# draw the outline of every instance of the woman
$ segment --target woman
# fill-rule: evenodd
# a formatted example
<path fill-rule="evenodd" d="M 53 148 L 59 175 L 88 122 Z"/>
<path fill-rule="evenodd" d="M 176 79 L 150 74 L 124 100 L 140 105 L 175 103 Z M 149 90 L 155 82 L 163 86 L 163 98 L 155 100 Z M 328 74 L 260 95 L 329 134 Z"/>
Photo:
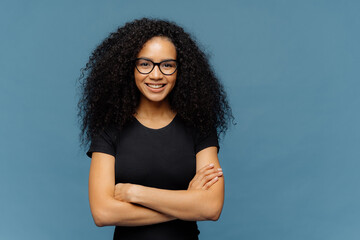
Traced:
<path fill-rule="evenodd" d="M 218 134 L 226 131 L 228 120 L 233 118 L 222 87 L 214 75 L 203 52 L 183 29 L 175 24 L 165 21 L 145 18 L 128 23 L 113 33 L 96 48 L 84 70 L 82 98 L 79 103 L 79 114 L 82 120 L 82 139 L 85 144 L 92 141 L 87 155 L 92 158 L 89 177 L 89 199 L 92 216 L 97 226 L 115 225 L 114 239 L 198 239 L 197 220 L 217 220 L 221 214 L 224 198 L 224 181 L 217 154 L 219 149 Z"/>

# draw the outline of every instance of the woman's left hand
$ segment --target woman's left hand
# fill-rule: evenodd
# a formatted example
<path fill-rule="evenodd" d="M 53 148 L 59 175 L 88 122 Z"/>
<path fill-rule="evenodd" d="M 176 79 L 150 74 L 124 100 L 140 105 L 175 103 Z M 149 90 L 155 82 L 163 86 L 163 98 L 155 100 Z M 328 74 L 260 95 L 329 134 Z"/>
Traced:
<path fill-rule="evenodd" d="M 126 202 L 131 202 L 131 198 L 132 190 L 135 184 L 127 183 L 119 183 L 115 185 L 114 198 L 121 201 Z"/>

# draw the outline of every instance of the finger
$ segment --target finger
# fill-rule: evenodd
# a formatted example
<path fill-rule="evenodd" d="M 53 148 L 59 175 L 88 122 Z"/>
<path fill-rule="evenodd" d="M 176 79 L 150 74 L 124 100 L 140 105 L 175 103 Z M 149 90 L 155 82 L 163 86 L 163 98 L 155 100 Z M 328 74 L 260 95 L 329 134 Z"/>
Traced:
<path fill-rule="evenodd" d="M 210 163 L 212 164 L 208 164 L 201 168 L 196 172 L 196 174 L 200 174 L 205 172 L 206 171 L 210 169 L 213 169 L 214 168 L 214 164 Z"/>
<path fill-rule="evenodd" d="M 197 171 L 193 179 L 191 179 L 195 182 L 202 179 L 203 177 L 203 175 L 205 172 L 214 168 L 214 164 L 210 163 L 212 164 L 208 164 L 203 167 Z"/>
<path fill-rule="evenodd" d="M 205 176 L 219 171 L 222 171 L 215 168 L 209 168 L 211 169 L 206 169 L 201 172 L 198 173 L 199 176 Z"/>
<path fill-rule="evenodd" d="M 217 172 L 210 174 L 206 176 L 202 179 L 200 183 L 202 185 L 200 186 L 204 186 L 207 183 L 212 180 L 216 177 L 221 177 L 223 173 L 221 172 Z"/>
<path fill-rule="evenodd" d="M 191 181 L 189 185 L 189 188 L 193 188 L 200 189 L 204 186 L 204 184 L 210 180 L 205 177 L 212 173 L 216 173 L 213 171 L 208 171 L 204 173 L 197 173 L 196 175 Z"/>
<path fill-rule="evenodd" d="M 209 175 L 216 173 L 221 173 L 222 175 L 222 169 L 220 168 L 216 169 L 209 169 L 204 172 L 198 176 L 200 182 L 201 181 L 205 179 L 203 178 L 205 178 Z"/>
<path fill-rule="evenodd" d="M 211 186 L 217 182 L 219 178 L 217 175 L 216 177 L 215 177 L 210 181 L 205 184 L 202 189 L 204 190 L 208 190 Z"/>
<path fill-rule="evenodd" d="M 207 170 L 202 174 L 207 175 L 214 173 L 222 172 L 222 169 L 220 168 L 216 168 L 218 169 L 212 168 L 214 169 L 209 169 Z"/>
<path fill-rule="evenodd" d="M 214 168 L 214 164 L 212 163 L 205 165 L 204 167 L 198 170 L 198 172 L 203 172 L 209 169 L 210 169 Z"/>
<path fill-rule="evenodd" d="M 215 169 L 213 163 L 211 163 L 206 165 L 196 172 L 196 174 L 189 184 L 188 188 L 197 187 L 195 188 L 200 187 L 200 188 L 206 183 L 201 183 L 202 180 L 203 182 L 203 178 L 208 175 L 216 172 L 221 171 L 221 168 Z"/>

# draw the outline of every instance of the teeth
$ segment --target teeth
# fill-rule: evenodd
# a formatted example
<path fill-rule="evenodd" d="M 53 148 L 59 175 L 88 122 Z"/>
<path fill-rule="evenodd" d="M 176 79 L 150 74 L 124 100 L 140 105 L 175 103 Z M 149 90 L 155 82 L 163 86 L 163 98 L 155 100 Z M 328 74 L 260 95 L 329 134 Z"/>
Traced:
<path fill-rule="evenodd" d="M 162 83 L 161 85 L 157 85 L 147 84 L 149 87 L 154 88 L 159 88 L 163 87 Z"/>

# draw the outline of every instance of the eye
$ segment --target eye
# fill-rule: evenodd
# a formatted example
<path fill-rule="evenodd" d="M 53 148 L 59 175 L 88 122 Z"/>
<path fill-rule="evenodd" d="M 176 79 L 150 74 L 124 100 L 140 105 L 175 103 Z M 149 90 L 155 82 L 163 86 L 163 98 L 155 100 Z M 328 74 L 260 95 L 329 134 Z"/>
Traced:
<path fill-rule="evenodd" d="M 172 61 L 167 61 L 169 62 L 164 62 L 161 64 L 163 68 L 175 68 L 176 66 L 176 62 Z"/>
<path fill-rule="evenodd" d="M 149 61 L 144 59 L 140 59 L 136 61 L 136 66 L 140 68 L 150 68 L 152 67 L 152 63 Z"/>

